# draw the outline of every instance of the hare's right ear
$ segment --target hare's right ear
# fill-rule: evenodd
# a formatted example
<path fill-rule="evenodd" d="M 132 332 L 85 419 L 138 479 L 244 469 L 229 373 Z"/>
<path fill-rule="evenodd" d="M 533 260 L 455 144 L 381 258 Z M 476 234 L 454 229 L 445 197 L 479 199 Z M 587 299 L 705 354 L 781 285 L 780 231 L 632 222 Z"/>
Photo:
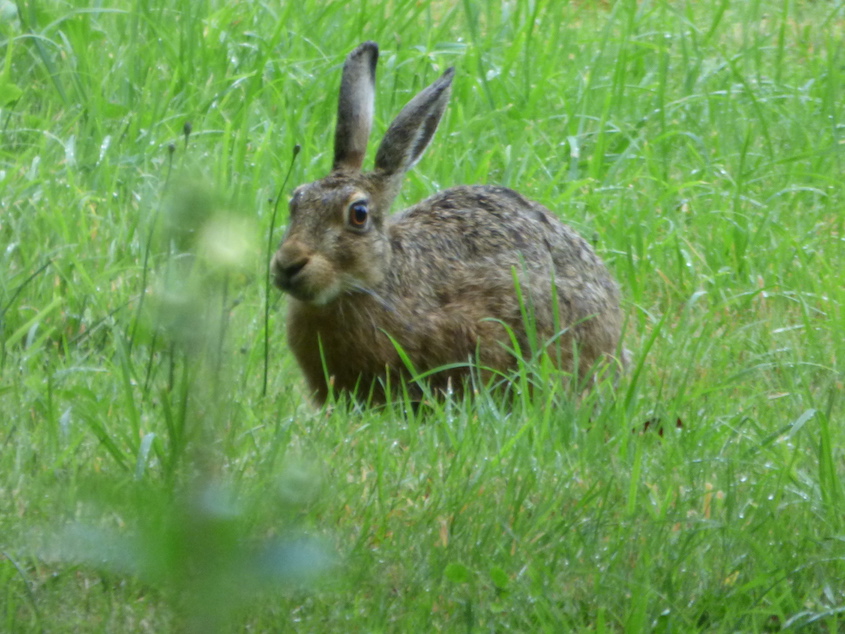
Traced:
<path fill-rule="evenodd" d="M 334 160 L 333 170 L 347 169 L 359 171 L 363 163 L 366 148 L 372 125 L 374 108 L 375 72 L 378 59 L 378 45 L 374 42 L 368 41 L 359 45 L 347 56 L 343 69 L 339 98 L 337 124 L 335 135 Z"/>
<path fill-rule="evenodd" d="M 419 159 L 430 142 L 444 112 L 450 96 L 450 88 L 454 73 L 454 68 L 448 68 L 444 74 L 410 101 L 402 110 L 388 129 L 377 153 L 375 161 L 375 168 L 394 180 L 400 179 Z"/>

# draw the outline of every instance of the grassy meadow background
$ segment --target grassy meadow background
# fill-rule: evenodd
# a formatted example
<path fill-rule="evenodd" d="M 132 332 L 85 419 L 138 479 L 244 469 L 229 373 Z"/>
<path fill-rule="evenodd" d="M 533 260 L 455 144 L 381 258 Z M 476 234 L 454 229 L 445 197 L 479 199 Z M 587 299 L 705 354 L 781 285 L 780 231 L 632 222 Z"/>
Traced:
<path fill-rule="evenodd" d="M 845 381 L 845 2 L 817 0 L 416 2 L 292 2 L 167 0 L 98 2 L 0 1 L 0 631 L 496 631 L 845 632 L 845 536 L 843 388 Z M 284 339 L 284 298 L 267 286 L 267 258 L 285 226 L 287 192 L 329 169 L 340 64 L 348 51 L 367 38 L 381 43 L 374 140 L 408 99 L 450 65 L 457 68 L 452 100 L 434 142 L 407 181 L 398 204 L 410 204 L 441 188 L 464 183 L 505 184 L 548 206 L 592 241 L 621 284 L 633 366 L 616 387 L 606 383 L 576 404 L 546 363 L 527 359 L 514 379 L 517 398 L 504 404 L 481 388 L 473 401 L 446 401 L 416 414 L 399 405 L 375 411 L 312 407 Z"/>

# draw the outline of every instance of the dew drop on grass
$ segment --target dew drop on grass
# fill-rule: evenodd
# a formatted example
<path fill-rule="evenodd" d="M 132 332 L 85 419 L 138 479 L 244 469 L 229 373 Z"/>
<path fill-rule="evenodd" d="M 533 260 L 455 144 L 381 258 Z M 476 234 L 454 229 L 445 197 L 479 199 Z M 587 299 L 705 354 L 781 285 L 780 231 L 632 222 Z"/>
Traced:
<path fill-rule="evenodd" d="M 110 146 L 111 140 L 111 135 L 106 135 L 103 140 L 100 146 L 100 150 L 98 160 L 97 162 L 98 164 L 102 162 L 106 152 Z"/>
<path fill-rule="evenodd" d="M 27 173 L 27 178 L 30 180 L 34 180 L 37 178 L 41 159 L 37 154 L 32 160 L 30 167 Z"/>
<path fill-rule="evenodd" d="M 71 414 L 72 408 L 68 407 L 63 413 L 60 418 L 59 421 L 60 430 L 63 436 L 67 438 L 72 421 Z"/>
<path fill-rule="evenodd" d="M 75 152 L 75 135 L 70 135 L 67 141 L 64 145 L 65 153 L 65 159 L 68 167 L 74 167 L 76 163 L 75 162 L 76 157 Z"/>

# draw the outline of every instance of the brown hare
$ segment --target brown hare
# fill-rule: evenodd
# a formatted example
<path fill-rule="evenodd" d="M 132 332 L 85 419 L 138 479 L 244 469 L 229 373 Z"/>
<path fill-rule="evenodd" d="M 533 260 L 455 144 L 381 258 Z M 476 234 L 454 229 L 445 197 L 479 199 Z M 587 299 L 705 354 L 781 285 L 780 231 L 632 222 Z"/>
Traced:
<path fill-rule="evenodd" d="M 271 265 L 275 284 L 288 294 L 287 340 L 317 401 L 323 404 L 332 390 L 349 393 L 358 400 L 384 403 L 388 387 L 398 396 L 402 380 L 417 399 L 422 393 L 418 385 L 408 383 L 414 372 L 425 375 L 433 393 L 464 389 L 474 363 L 481 380 L 516 367 L 513 342 L 527 356 L 533 344 L 553 346 L 550 356 L 565 371 L 585 375 L 618 352 L 622 320 L 617 286 L 589 244 L 547 209 L 509 189 L 495 186 L 463 186 L 450 188 L 396 214 L 388 215 L 405 173 L 418 161 L 432 138 L 448 102 L 454 72 L 452 68 L 411 100 L 391 124 L 376 154 L 373 172 L 361 172 L 372 123 L 378 46 L 366 41 L 348 55 L 342 73 L 332 171 L 323 179 L 298 187 L 291 198 L 289 224 Z"/>

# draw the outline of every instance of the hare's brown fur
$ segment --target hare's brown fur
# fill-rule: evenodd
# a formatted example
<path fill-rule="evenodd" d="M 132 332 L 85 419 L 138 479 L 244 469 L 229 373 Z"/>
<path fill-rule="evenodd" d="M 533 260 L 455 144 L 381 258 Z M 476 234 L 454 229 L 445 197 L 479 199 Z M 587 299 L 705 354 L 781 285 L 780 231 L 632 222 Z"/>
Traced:
<path fill-rule="evenodd" d="M 516 366 L 511 336 L 525 355 L 531 352 L 530 332 L 536 335 L 534 345 L 554 345 L 552 357 L 565 370 L 583 374 L 617 352 L 622 323 L 617 286 L 589 245 L 547 209 L 507 188 L 487 186 L 454 187 L 392 216 L 387 215 L 402 176 L 425 149 L 448 98 L 451 71 L 412 101 L 391 126 L 377 155 L 375 171 L 363 174 L 359 171 L 370 123 L 360 114 L 373 106 L 366 87 L 372 83 L 377 48 L 368 42 L 349 55 L 344 72 L 338 130 L 356 137 L 346 148 L 342 139 L 336 139 L 335 168 L 326 178 L 298 189 L 292 198 L 289 228 L 272 264 L 276 283 L 289 293 L 288 341 L 316 398 L 323 403 L 332 387 L 364 399 L 385 400 L 385 383 L 410 377 L 398 346 L 419 374 L 449 365 L 426 379 L 434 390 L 461 389 L 470 372 L 467 362 L 478 359 L 482 380 L 492 371 L 506 371 Z M 354 121 L 344 114 L 344 109 L 356 111 Z M 524 314 L 530 315 L 532 325 L 526 326 Z"/>

